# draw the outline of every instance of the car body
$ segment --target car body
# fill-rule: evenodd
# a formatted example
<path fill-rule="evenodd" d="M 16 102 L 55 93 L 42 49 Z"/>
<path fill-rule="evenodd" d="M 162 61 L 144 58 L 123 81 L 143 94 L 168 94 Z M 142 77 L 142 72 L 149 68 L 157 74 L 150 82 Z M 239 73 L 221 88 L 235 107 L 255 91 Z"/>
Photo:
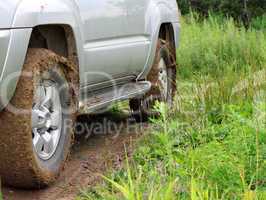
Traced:
<path fill-rule="evenodd" d="M 119 80 L 128 81 L 135 79 L 143 79 L 149 71 L 154 59 L 157 39 L 161 25 L 165 23 L 170 23 L 174 29 L 175 39 L 175 45 L 178 46 L 179 24 L 178 8 L 175 0 L 99 0 L 95 1 L 79 0 L 10 0 L 0 2 L 0 44 L 1 48 L 0 57 L 0 82 L 8 78 L 13 77 L 7 89 L 3 86 L 0 93 L 3 98 L 1 105 L 2 109 L 11 98 L 15 90 L 19 75 L 22 68 L 33 29 L 35 27 L 47 25 L 62 25 L 67 26 L 73 31 L 78 60 L 80 79 L 80 89 L 99 84 L 98 88 L 102 82 L 108 84 L 110 78 Z"/>
<path fill-rule="evenodd" d="M 4 184 L 22 188 L 42 188 L 54 182 L 64 166 L 69 154 L 77 115 L 83 113 L 94 113 L 104 110 L 114 101 L 129 100 L 129 107 L 137 122 L 148 118 L 152 112 L 152 107 L 158 100 L 172 106 L 176 89 L 176 48 L 178 47 L 180 26 L 179 12 L 176 0 L 5 0 L 0 0 L 0 146 L 0 175 Z"/>

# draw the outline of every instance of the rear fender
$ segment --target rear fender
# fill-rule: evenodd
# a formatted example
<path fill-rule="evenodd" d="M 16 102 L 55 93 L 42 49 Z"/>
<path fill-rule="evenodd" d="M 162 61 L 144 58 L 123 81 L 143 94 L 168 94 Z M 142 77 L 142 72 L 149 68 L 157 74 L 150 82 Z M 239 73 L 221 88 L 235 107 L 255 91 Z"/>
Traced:
<path fill-rule="evenodd" d="M 175 0 L 152 0 L 147 11 L 146 22 L 146 30 L 151 36 L 151 45 L 148 59 L 144 69 L 142 73 L 138 76 L 138 80 L 145 79 L 150 71 L 152 67 L 155 57 L 157 43 L 159 36 L 160 29 L 162 24 L 166 23 L 170 23 L 173 26 L 175 34 L 175 45 L 177 49 L 179 42 L 180 21 L 179 23 L 180 17 L 178 7 Z"/>

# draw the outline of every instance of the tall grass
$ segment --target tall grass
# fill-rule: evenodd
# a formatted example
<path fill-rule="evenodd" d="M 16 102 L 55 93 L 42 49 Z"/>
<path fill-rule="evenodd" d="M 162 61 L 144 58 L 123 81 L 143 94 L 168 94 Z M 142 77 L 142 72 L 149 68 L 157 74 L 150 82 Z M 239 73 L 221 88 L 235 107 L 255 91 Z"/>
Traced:
<path fill-rule="evenodd" d="M 182 31 L 180 47 L 177 53 L 177 64 L 179 68 L 178 83 L 178 93 L 174 109 L 169 110 L 165 104 L 157 104 L 156 108 L 161 114 L 161 119 L 151 119 L 154 125 L 152 132 L 144 136 L 139 143 L 131 161 L 126 162 L 124 169 L 112 172 L 103 183 L 82 193 L 79 199 L 126 199 L 130 200 L 147 199 L 151 200 L 172 199 L 212 200 L 237 199 L 249 200 L 258 199 L 266 200 L 266 78 L 266 34 L 264 29 L 253 28 L 247 31 L 243 28 L 235 25 L 232 20 L 211 16 L 207 19 L 199 22 L 196 14 L 192 14 L 182 20 Z"/>
<path fill-rule="evenodd" d="M 266 28 L 266 16 L 265 13 L 262 17 L 258 17 L 253 19 L 251 23 L 251 27 L 258 30 L 264 30 L 265 32 Z"/>
<path fill-rule="evenodd" d="M 212 16 L 199 22 L 197 15 L 193 13 L 183 19 L 182 28 L 183 26 L 180 45 L 177 54 L 177 61 L 179 72 L 179 101 L 181 108 L 187 111 L 191 110 L 193 113 L 201 108 L 214 113 L 221 110 L 223 105 L 234 102 L 243 103 L 243 100 L 252 102 L 255 94 L 259 88 L 263 87 L 265 81 L 266 71 L 266 33 L 262 26 L 260 30 L 252 29 L 246 31 L 244 27 L 235 26 L 233 19 L 227 19 Z M 193 94 L 193 103 L 186 105 L 189 101 L 181 97 L 188 98 Z"/>
<path fill-rule="evenodd" d="M 178 65 L 180 69 L 181 76 L 184 78 L 191 78 L 191 74 L 210 75 L 218 77 L 229 73 L 240 72 L 250 73 L 256 70 L 263 68 L 266 61 L 266 47 L 265 42 L 266 40 L 264 31 L 259 31 L 252 29 L 246 31 L 244 27 L 239 27 L 235 26 L 233 19 L 226 19 L 219 17 L 210 16 L 208 19 L 198 22 L 198 16 L 193 13 L 183 19 L 183 26 L 180 47 L 177 54 Z"/>

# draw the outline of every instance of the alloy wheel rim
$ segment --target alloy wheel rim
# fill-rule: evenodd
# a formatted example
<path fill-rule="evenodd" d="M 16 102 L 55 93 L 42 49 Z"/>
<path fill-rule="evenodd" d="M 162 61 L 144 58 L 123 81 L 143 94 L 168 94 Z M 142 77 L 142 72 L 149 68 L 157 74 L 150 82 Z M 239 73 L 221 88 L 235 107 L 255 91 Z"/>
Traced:
<path fill-rule="evenodd" d="M 165 62 L 163 58 L 161 58 L 159 64 L 159 75 L 158 77 L 160 90 L 161 96 L 164 101 L 167 101 L 168 97 L 168 78 L 167 67 Z"/>
<path fill-rule="evenodd" d="M 37 85 L 36 91 L 34 97 L 34 101 L 32 109 L 32 141 L 34 149 L 39 158 L 43 160 L 47 160 L 51 158 L 54 154 L 58 146 L 61 135 L 62 123 L 62 110 L 59 92 L 56 86 L 56 83 L 50 80 L 44 80 L 38 87 Z"/>

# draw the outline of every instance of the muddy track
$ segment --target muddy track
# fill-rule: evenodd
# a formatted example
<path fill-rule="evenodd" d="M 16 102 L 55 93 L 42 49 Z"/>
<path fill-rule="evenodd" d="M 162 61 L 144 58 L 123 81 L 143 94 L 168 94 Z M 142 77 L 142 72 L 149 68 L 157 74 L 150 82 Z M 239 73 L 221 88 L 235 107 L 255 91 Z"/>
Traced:
<path fill-rule="evenodd" d="M 78 134 L 75 144 L 73 145 L 71 157 L 65 169 L 55 184 L 48 188 L 43 190 L 17 190 L 13 188 L 4 187 L 2 190 L 3 194 L 5 200 L 67 200 L 74 199 L 82 188 L 87 188 L 94 185 L 100 181 L 101 179 L 99 175 L 104 173 L 111 168 L 117 169 L 121 168 L 122 163 L 125 157 L 125 146 L 129 155 L 130 155 L 134 146 L 136 140 L 141 134 L 146 127 L 146 125 L 135 124 L 128 114 L 122 114 L 106 113 L 92 117 L 83 115 L 79 119 L 79 126 L 77 126 Z M 89 132 L 93 132 L 94 134 L 90 136 Z"/>

